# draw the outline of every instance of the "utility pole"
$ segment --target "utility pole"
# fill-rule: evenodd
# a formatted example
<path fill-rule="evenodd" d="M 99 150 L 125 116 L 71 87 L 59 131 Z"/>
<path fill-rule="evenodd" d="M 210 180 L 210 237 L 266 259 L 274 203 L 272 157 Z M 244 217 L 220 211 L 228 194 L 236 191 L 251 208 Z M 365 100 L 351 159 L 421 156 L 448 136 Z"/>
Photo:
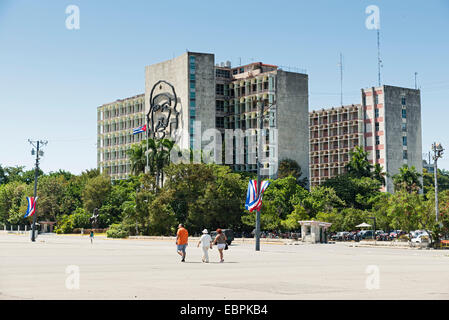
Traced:
<path fill-rule="evenodd" d="M 40 149 L 41 145 L 44 146 L 49 142 L 40 140 L 36 141 L 33 141 L 29 139 L 28 141 L 32 146 L 36 148 L 36 153 L 34 149 L 33 148 L 31 154 L 34 155 L 34 151 L 36 155 L 35 170 L 34 192 L 34 199 L 36 199 L 37 193 L 37 183 L 39 171 L 39 164 L 40 156 L 44 156 L 44 152 Z M 31 237 L 31 241 L 34 242 L 36 237 L 35 236 L 35 227 L 36 223 L 37 209 L 35 209 L 35 212 L 33 216 L 33 220 Z"/>
<path fill-rule="evenodd" d="M 442 143 L 438 143 L 438 145 L 435 141 L 432 145 L 432 150 L 434 153 L 433 159 L 434 161 L 434 169 L 435 189 L 435 206 L 436 222 L 440 221 L 439 220 L 439 211 L 438 192 L 437 171 L 438 171 L 437 166 L 437 160 L 442 157 L 444 149 L 441 144 Z"/>

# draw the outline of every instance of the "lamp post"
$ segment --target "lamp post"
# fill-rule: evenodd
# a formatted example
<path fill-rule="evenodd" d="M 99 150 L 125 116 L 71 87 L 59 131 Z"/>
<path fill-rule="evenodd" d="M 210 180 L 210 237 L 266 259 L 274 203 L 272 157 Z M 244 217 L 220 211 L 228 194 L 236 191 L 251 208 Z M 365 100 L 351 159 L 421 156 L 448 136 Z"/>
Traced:
<path fill-rule="evenodd" d="M 264 112 L 267 111 L 275 105 L 275 103 L 271 104 L 265 111 L 264 108 L 264 103 L 258 102 L 259 106 L 259 126 L 258 139 L 257 162 L 257 200 L 261 194 L 261 171 L 260 173 L 261 166 L 262 144 L 262 132 L 263 128 Z M 260 228 L 261 222 L 260 224 L 261 214 L 261 207 L 256 212 L 255 240 L 255 250 L 260 252 L 260 232 L 261 232 Z"/>
<path fill-rule="evenodd" d="M 442 157 L 444 149 L 441 144 L 442 143 L 436 143 L 436 142 L 432 144 L 432 150 L 434 153 L 433 159 L 434 161 L 434 169 L 435 189 L 435 206 L 436 222 L 438 222 L 439 218 L 439 209 L 438 194 L 438 190 L 437 171 L 438 173 L 437 164 L 437 160 Z"/>
<path fill-rule="evenodd" d="M 370 217 L 368 218 L 373 220 L 373 240 L 375 240 L 376 224 L 376 217 Z"/>
<path fill-rule="evenodd" d="M 48 143 L 47 141 L 33 141 L 29 139 L 28 141 L 32 146 L 36 148 L 36 152 L 33 147 L 31 153 L 32 155 L 36 154 L 35 171 L 34 192 L 34 199 L 36 199 L 37 193 L 37 183 L 39 171 L 39 164 L 40 156 L 41 158 L 44 154 L 44 153 L 40 148 Z M 33 216 L 33 221 L 31 235 L 31 241 L 34 242 L 36 237 L 35 238 L 36 220 L 37 213 L 35 209 L 35 212 Z"/>

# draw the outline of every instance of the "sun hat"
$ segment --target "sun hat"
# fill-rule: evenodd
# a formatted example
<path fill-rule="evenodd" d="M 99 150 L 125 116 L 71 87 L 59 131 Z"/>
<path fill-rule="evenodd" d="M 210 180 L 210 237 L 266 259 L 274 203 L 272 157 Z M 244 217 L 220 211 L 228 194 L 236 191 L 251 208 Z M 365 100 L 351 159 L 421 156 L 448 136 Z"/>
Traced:
<path fill-rule="evenodd" d="M 202 232 L 203 234 L 207 234 L 208 232 L 207 228 L 206 230 L 205 228 Z"/>

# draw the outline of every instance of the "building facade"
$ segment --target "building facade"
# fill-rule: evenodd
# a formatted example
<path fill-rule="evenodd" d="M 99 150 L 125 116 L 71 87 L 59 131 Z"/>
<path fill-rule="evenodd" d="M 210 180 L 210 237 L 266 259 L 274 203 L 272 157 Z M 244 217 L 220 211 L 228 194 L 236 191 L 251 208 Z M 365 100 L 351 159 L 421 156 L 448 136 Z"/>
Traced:
<path fill-rule="evenodd" d="M 129 98 L 121 99 L 111 103 L 104 104 L 97 108 L 97 168 L 99 168 L 101 173 L 107 173 L 113 180 L 120 179 L 126 179 L 131 172 L 131 166 L 126 151 L 130 149 L 133 144 L 138 143 L 146 137 L 142 134 L 133 135 L 133 129 L 145 124 L 144 94 L 140 94 Z"/>
<path fill-rule="evenodd" d="M 404 165 L 413 166 L 422 173 L 421 105 L 419 90 L 384 85 L 379 87 L 374 87 L 361 90 L 361 104 L 310 112 L 309 116 L 310 126 L 310 167 L 311 185 L 315 186 L 334 176 L 345 172 L 344 167 L 349 160 L 349 151 L 357 145 L 362 146 L 368 153 L 368 159 L 373 165 L 380 164 L 389 175 L 386 179 L 385 191 L 394 192 L 392 176 L 399 172 L 399 168 Z"/>
<path fill-rule="evenodd" d="M 211 144 L 220 148 L 225 144 L 224 152 L 214 153 L 214 162 L 227 164 L 237 171 L 256 171 L 257 138 L 258 126 L 258 102 L 266 106 L 263 135 L 263 157 L 261 161 L 263 165 L 262 175 L 273 177 L 277 176 L 277 165 L 280 160 L 287 158 L 297 161 L 307 176 L 308 170 L 308 75 L 299 73 L 287 72 L 275 66 L 259 62 L 232 68 L 229 62 L 216 65 L 214 54 L 188 52 L 170 60 L 145 67 L 145 111 L 150 112 L 150 101 L 154 95 L 155 84 L 162 79 L 171 83 L 175 89 L 179 107 L 179 130 L 176 142 L 180 149 L 203 149 Z"/>

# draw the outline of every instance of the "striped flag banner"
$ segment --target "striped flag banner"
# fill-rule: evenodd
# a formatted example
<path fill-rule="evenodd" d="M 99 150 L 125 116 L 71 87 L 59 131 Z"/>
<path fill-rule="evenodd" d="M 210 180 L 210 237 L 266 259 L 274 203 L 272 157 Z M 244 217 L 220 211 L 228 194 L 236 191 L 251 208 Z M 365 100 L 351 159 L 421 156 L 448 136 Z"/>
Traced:
<path fill-rule="evenodd" d="M 137 128 L 134 128 L 133 130 L 133 135 L 141 133 L 146 131 L 147 127 L 146 124 L 141 126 Z"/>
<path fill-rule="evenodd" d="M 24 217 L 30 217 L 34 215 L 36 206 L 36 202 L 38 198 L 39 197 L 33 198 L 35 197 L 27 197 L 28 204 L 27 211 Z"/>
<path fill-rule="evenodd" d="M 263 194 L 267 187 L 269 186 L 270 182 L 268 181 L 262 181 L 261 186 L 260 198 L 259 196 L 258 198 L 257 185 L 257 180 L 250 180 L 248 185 L 247 196 L 245 205 L 245 209 L 249 210 L 251 212 L 255 210 L 260 210 L 260 209 L 262 205 L 262 200 Z"/>

